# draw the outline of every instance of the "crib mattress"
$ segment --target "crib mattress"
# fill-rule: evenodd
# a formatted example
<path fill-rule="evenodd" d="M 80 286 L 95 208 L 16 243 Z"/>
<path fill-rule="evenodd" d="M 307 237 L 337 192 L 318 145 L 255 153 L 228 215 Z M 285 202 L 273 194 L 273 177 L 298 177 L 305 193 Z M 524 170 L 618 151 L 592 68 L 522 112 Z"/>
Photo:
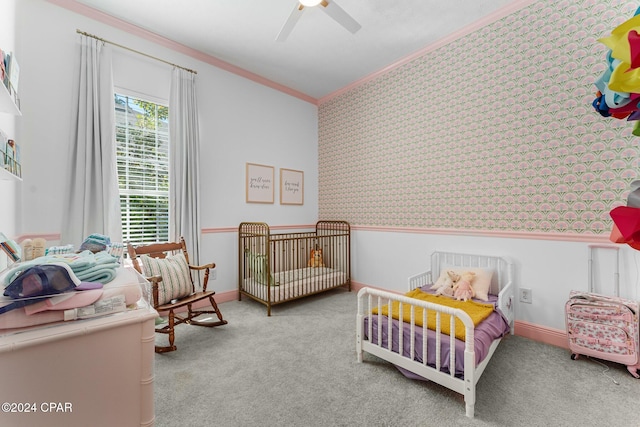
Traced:
<path fill-rule="evenodd" d="M 135 303 L 141 299 L 143 295 L 143 289 L 140 282 L 141 277 L 137 274 L 133 268 L 126 268 L 122 267 L 117 269 L 116 277 L 111 281 L 103 286 L 102 291 L 102 295 L 99 300 L 107 299 L 119 295 L 125 295 L 125 304 L 130 305 Z M 28 315 L 24 307 L 0 314 L 0 330 L 6 333 L 18 328 L 23 328 L 64 321 L 64 310 L 48 310 Z M 0 297 L 0 307 L 13 302 L 8 298 L 4 297 Z M 4 291 L 0 289 L 0 296 Z"/>
<path fill-rule="evenodd" d="M 306 268 L 284 271 L 273 274 L 275 285 L 269 286 L 258 282 L 252 277 L 245 279 L 243 290 L 252 295 L 265 301 L 269 300 L 273 303 L 289 300 L 339 286 L 345 283 L 347 279 L 346 273 L 342 271 L 326 267 L 308 267 Z"/>
<path fill-rule="evenodd" d="M 474 328 L 474 346 L 476 366 L 482 362 L 488 354 L 491 346 L 494 341 L 503 337 L 511 331 L 507 320 L 497 308 L 491 315 Z M 455 339 L 455 375 L 461 379 L 464 374 L 464 356 L 465 344 L 463 340 Z M 446 335 L 441 338 L 441 349 L 440 353 L 441 371 L 450 373 L 450 339 Z M 427 329 L 427 364 L 432 367 L 436 367 L 436 331 Z M 424 337 L 422 327 L 415 327 L 414 360 L 422 363 L 422 349 Z M 392 319 L 392 351 L 398 353 L 399 343 L 399 330 L 401 321 Z M 403 324 L 403 355 L 409 357 L 410 353 L 410 328 L 409 324 Z M 382 316 L 382 347 L 388 347 L 388 320 L 387 316 Z M 377 345 L 377 329 L 378 315 L 372 315 L 372 335 L 371 342 Z M 422 377 L 400 367 L 396 367 L 406 376 L 415 379 L 423 379 Z M 367 340 L 369 317 L 364 320 L 365 324 L 364 331 Z M 490 295 L 488 303 L 497 304 L 497 296 Z M 422 288 L 426 292 L 434 292 L 426 288 Z"/>

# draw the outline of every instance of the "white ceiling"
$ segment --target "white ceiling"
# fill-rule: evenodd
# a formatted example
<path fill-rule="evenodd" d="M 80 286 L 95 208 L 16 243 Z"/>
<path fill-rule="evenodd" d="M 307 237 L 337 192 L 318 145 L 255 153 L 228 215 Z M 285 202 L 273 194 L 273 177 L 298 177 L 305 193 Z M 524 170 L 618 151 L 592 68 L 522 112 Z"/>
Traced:
<path fill-rule="evenodd" d="M 306 8 L 290 35 L 284 42 L 277 42 L 276 37 L 298 0 L 77 0 L 77 2 L 241 68 L 316 99 L 320 99 L 431 45 L 443 38 L 509 5 L 522 2 L 522 0 L 334 0 L 338 5 L 363 26 L 353 35 L 318 8 Z"/>

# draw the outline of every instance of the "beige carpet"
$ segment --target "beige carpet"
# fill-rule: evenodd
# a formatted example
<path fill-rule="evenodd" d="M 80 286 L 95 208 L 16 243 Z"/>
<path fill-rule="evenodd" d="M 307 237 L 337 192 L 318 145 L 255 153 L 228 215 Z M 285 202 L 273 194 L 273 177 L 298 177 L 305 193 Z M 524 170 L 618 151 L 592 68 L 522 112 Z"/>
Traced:
<path fill-rule="evenodd" d="M 266 307 L 252 301 L 228 302 L 220 305 L 221 311 L 230 324 L 213 329 L 182 325 L 177 329 L 176 352 L 155 356 L 155 399 L 156 427 L 188 426 L 504 426 L 579 427 L 640 426 L 640 380 L 633 378 L 623 366 L 607 363 L 608 372 L 602 374 L 606 368 L 589 359 L 571 360 L 568 351 L 515 336 L 504 339 L 478 383 L 475 419 L 467 419 L 462 396 L 434 383 L 406 379 L 394 366 L 367 354 L 364 363 L 357 363 L 355 351 L 355 328 L 356 294 L 339 290 L 274 307 L 271 317 L 266 317 Z"/>

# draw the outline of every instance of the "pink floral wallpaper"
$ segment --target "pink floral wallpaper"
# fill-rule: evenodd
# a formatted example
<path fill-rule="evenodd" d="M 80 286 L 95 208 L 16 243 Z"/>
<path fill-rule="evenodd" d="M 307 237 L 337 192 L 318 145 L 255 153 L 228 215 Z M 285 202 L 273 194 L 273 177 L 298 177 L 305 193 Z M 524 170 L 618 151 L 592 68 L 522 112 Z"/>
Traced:
<path fill-rule="evenodd" d="M 609 234 L 611 227 L 610 208 L 625 204 L 630 182 L 638 178 L 638 137 L 631 136 L 632 124 L 599 116 L 591 106 L 596 90 L 593 83 L 604 69 L 607 48 L 596 40 L 633 15 L 639 3 L 627 1 L 561 0 L 536 2 L 512 14 L 323 102 L 319 107 L 319 218 L 345 219 L 355 225 L 519 232 Z"/>

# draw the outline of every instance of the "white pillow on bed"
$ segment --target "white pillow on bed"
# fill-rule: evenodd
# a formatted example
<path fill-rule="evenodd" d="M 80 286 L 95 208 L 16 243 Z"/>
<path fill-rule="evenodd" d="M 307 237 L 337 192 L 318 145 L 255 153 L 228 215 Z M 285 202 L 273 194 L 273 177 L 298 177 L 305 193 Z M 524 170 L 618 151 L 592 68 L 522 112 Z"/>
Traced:
<path fill-rule="evenodd" d="M 481 268 L 477 267 L 445 266 L 443 269 L 443 275 L 450 269 L 460 275 L 464 272 L 474 272 L 475 276 L 471 284 L 476 294 L 475 298 L 484 301 L 488 301 L 488 295 L 491 285 L 493 273 L 493 269 Z M 443 277 L 442 273 L 440 277 Z"/>

